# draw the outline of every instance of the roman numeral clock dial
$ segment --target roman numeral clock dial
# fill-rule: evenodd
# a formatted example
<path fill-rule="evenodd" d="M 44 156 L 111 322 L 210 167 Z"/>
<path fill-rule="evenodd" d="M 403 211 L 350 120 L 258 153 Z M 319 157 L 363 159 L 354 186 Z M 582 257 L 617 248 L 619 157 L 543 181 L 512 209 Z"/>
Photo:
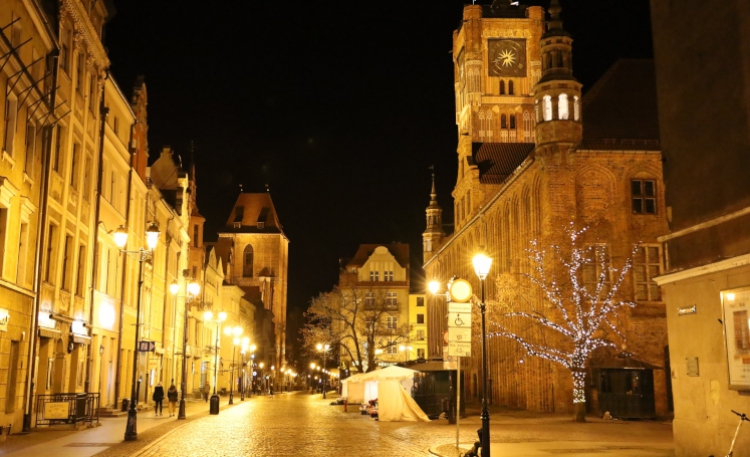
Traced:
<path fill-rule="evenodd" d="M 488 41 L 488 68 L 490 76 L 522 77 L 526 75 L 526 57 L 525 40 L 521 39 L 494 39 Z"/>

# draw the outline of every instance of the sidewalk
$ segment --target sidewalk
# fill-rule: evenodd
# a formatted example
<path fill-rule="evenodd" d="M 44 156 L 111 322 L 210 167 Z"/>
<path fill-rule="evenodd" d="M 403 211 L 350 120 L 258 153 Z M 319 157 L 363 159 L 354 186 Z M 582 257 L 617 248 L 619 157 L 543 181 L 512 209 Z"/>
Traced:
<path fill-rule="evenodd" d="M 592 416 L 587 417 L 587 423 L 574 423 L 570 415 L 536 413 L 490 407 L 491 455 L 507 457 L 531 457 L 548 456 L 556 454 L 583 455 L 587 457 L 639 456 L 661 457 L 674 456 L 674 449 L 671 422 L 646 420 L 636 421 L 605 420 Z M 429 449 L 432 454 L 442 457 L 459 457 L 472 448 L 481 424 L 479 404 L 467 405 L 467 417 L 460 419 L 459 449 L 457 451 L 455 441 L 437 445 Z M 455 429 L 456 425 L 446 425 Z"/>
<path fill-rule="evenodd" d="M 80 431 L 56 428 L 41 428 L 27 435 L 10 435 L 6 441 L 0 444 L 0 455 L 11 455 L 15 457 L 33 457 L 49 455 L 64 457 L 89 457 L 102 451 L 111 446 L 123 442 L 127 418 L 127 414 L 116 418 L 100 418 L 101 426 Z M 186 405 L 187 420 L 178 421 L 175 416 L 169 417 L 168 410 L 165 404 L 164 416 L 155 417 L 153 409 L 138 412 L 137 429 L 140 440 L 143 433 L 152 428 L 170 423 L 178 423 L 183 424 L 198 416 L 208 415 L 209 403 L 201 400 L 187 400 Z M 228 404 L 228 396 L 220 397 L 220 408 L 225 409 Z M 234 401 L 235 405 L 241 404 L 239 396 L 235 396 Z M 246 402 L 251 400 L 246 397 Z"/>

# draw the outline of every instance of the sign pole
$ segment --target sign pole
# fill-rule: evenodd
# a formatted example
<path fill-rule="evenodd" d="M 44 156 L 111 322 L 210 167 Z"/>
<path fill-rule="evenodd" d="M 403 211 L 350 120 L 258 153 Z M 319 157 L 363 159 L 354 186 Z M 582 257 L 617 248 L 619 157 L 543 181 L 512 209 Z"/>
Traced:
<path fill-rule="evenodd" d="M 459 446 L 459 435 L 460 427 L 459 429 L 460 417 L 460 404 L 461 382 L 461 357 L 457 357 L 458 361 L 457 366 L 457 400 L 456 423 L 457 426 L 456 431 L 456 449 L 458 452 Z"/>

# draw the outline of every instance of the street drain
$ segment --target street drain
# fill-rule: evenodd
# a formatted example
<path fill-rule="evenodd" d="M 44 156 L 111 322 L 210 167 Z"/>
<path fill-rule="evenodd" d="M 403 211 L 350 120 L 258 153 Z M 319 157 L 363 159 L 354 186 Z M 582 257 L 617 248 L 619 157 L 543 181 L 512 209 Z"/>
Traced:
<path fill-rule="evenodd" d="M 120 443 L 69 443 L 69 444 L 62 446 L 65 447 L 106 447 L 113 446 Z"/>

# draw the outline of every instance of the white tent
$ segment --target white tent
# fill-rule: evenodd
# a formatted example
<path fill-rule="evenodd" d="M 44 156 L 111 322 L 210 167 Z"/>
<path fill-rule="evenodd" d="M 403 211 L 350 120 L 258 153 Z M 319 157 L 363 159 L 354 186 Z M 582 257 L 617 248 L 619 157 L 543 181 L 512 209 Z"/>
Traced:
<path fill-rule="evenodd" d="M 378 399 L 378 415 L 380 421 L 408 421 L 429 420 L 412 398 L 410 394 L 413 383 L 414 370 L 395 366 L 366 373 L 355 375 L 343 381 L 342 394 L 350 404 L 364 403 L 374 399 Z"/>

